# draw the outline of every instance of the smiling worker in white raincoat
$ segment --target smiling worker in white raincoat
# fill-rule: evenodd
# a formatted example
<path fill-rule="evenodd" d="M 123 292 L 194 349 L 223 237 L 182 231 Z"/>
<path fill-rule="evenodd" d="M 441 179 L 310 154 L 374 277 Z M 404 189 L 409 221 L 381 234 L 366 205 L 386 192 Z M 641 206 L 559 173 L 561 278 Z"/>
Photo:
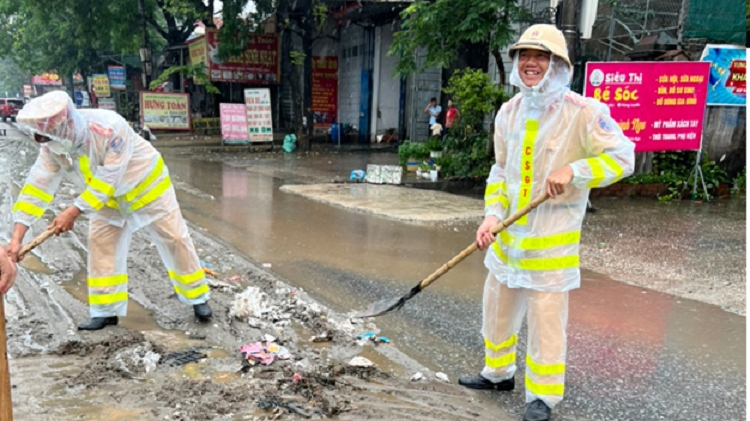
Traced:
<path fill-rule="evenodd" d="M 30 225 L 43 215 L 59 186 L 62 176 L 67 175 L 83 191 L 72 205 L 55 218 L 51 225 L 58 235 L 72 229 L 75 219 L 82 213 L 90 214 L 88 270 L 88 296 L 91 319 L 78 326 L 79 330 L 96 330 L 118 323 L 118 316 L 126 316 L 128 297 L 127 255 L 133 232 L 146 227 L 167 269 L 164 275 L 169 277 L 180 301 L 193 306 L 195 315 L 203 322 L 213 316 L 207 303 L 210 294 L 204 273 L 179 207 L 167 168 L 161 156 L 150 143 L 138 136 L 124 119 L 113 111 L 94 109 L 77 110 L 68 95 L 62 91 L 54 91 L 32 100 L 18 113 L 17 122 L 21 129 L 31 132 L 40 150 L 13 209 L 14 231 L 6 252 L 16 262 L 21 243 Z"/>
<path fill-rule="evenodd" d="M 527 408 L 524 421 L 548 421 L 552 408 L 562 400 L 565 386 L 566 332 L 568 313 L 568 291 L 580 287 L 579 254 L 580 233 L 590 189 L 609 185 L 631 174 L 634 166 L 634 144 L 625 137 L 605 106 L 598 101 L 580 96 L 569 89 L 572 71 L 563 34 L 552 25 L 535 25 L 526 30 L 510 51 L 513 64 L 511 83 L 521 91 L 502 107 L 496 118 L 494 140 L 496 160 L 491 170 L 485 195 L 485 220 L 476 233 L 478 246 L 487 252 L 485 264 L 489 271 L 483 298 L 483 333 L 485 345 L 485 367 L 478 376 L 459 378 L 459 384 L 476 389 L 513 390 L 516 368 L 518 334 L 525 314 L 528 327 L 525 382 Z M 529 204 L 532 199 L 546 191 L 552 197 L 494 238 L 490 231 L 499 221 Z"/>

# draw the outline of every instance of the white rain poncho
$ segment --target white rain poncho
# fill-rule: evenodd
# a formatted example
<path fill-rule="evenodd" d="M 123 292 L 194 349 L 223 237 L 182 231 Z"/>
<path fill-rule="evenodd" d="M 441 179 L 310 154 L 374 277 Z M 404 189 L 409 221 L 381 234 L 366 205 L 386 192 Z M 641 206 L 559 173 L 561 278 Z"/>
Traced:
<path fill-rule="evenodd" d="M 126 316 L 128 296 L 127 254 L 133 232 L 146 227 L 167 269 L 167 273 L 180 300 L 190 306 L 208 301 L 209 289 L 189 232 L 181 214 L 167 168 L 158 151 L 148 142 L 136 134 L 126 121 L 114 111 L 93 109 L 77 110 L 69 96 L 64 91 L 55 91 L 32 100 L 18 113 L 17 122 L 22 130 L 50 138 L 49 142 L 43 143 L 13 209 L 15 223 L 29 226 L 44 214 L 65 173 L 83 191 L 73 205 L 90 215 L 88 277 L 90 311 L 91 317 Z"/>
<path fill-rule="evenodd" d="M 159 153 L 146 141 L 136 134 L 125 120 L 116 113 L 105 110 L 91 109 L 77 110 L 68 95 L 62 91 L 56 91 L 33 100 L 20 111 L 17 120 L 22 130 L 48 137 L 53 140 L 42 144 L 38 159 L 31 169 L 14 211 L 14 221 L 28 226 L 43 214 L 58 187 L 64 173 L 82 190 L 74 205 L 87 214 L 96 212 L 96 217 L 105 219 L 110 224 L 122 226 L 127 218 L 132 230 L 136 230 L 165 215 L 178 206 L 174 195 L 163 194 L 172 188 L 168 171 Z"/>
<path fill-rule="evenodd" d="M 528 334 L 524 382 L 527 404 L 539 399 L 552 409 L 564 396 L 567 346 L 568 291 L 580 286 L 579 257 L 580 233 L 590 188 L 606 186 L 632 173 L 634 162 L 634 144 L 628 140 L 610 116 L 607 106 L 571 92 L 567 87 L 571 77 L 570 67 L 557 56 L 551 55 L 549 69 L 540 83 L 531 89 L 524 85 L 519 74 L 518 54 L 514 59 L 511 83 L 522 91 L 502 107 L 495 120 L 495 140 L 496 162 L 492 167 L 485 196 L 485 213 L 503 219 L 543 193 L 549 176 L 566 165 L 572 166 L 574 178 L 563 194 L 548 200 L 502 232 L 486 253 L 485 263 L 490 273 L 485 283 L 483 302 L 483 335 L 485 342 L 485 366 L 480 375 L 496 383 L 513 378 L 516 371 L 518 335 L 525 315 L 527 320 Z"/>
<path fill-rule="evenodd" d="M 522 91 L 501 107 L 495 120 L 495 144 L 496 162 L 491 169 L 485 196 L 485 213 L 502 219 L 528 204 L 532 199 L 545 191 L 545 179 L 569 163 L 574 171 L 573 185 L 566 188 L 565 193 L 547 201 L 501 233 L 486 254 L 485 265 L 498 280 L 512 288 L 520 287 L 549 292 L 567 291 L 580 286 L 579 255 L 580 233 L 590 188 L 607 186 L 631 174 L 634 166 L 634 144 L 625 137 L 605 105 L 570 91 L 568 85 L 571 78 L 571 69 L 556 56 L 552 56 L 548 71 L 537 86 L 530 88 L 521 81 L 516 54 L 510 81 Z"/>

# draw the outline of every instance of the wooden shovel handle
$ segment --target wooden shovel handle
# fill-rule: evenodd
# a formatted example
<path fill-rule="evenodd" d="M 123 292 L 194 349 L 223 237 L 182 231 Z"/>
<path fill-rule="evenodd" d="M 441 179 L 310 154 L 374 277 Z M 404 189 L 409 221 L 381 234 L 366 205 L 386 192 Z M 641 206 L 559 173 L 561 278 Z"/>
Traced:
<path fill-rule="evenodd" d="M 429 276 L 420 282 L 420 290 L 424 289 L 478 249 L 478 245 L 476 241 L 469 246 Z M 517 211 L 491 229 L 492 234 L 496 234 L 507 228 L 519 219 L 537 207 L 549 198 L 547 194 L 543 193 L 522 209 L 517 210 Z"/>
<path fill-rule="evenodd" d="M 8 365 L 7 350 L 7 344 L 5 320 L 4 300 L 4 296 L 0 293 L 0 421 L 12 421 L 13 419 L 10 374 Z M 29 243 L 23 246 L 19 253 L 19 258 L 24 256 L 54 234 L 54 229 L 45 231 Z"/>
<path fill-rule="evenodd" d="M 55 234 L 54 229 L 49 229 L 44 232 L 35 238 L 30 242 L 22 247 L 18 255 L 19 259 L 27 254 L 46 240 Z"/>

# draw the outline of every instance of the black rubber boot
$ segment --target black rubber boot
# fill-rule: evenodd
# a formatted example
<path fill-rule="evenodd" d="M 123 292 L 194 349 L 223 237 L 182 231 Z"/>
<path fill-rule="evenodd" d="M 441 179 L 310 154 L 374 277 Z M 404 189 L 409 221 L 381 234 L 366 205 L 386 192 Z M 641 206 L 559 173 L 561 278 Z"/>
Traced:
<path fill-rule="evenodd" d="M 118 325 L 118 319 L 117 315 L 112 317 L 94 317 L 83 323 L 78 325 L 78 330 L 87 331 L 93 331 L 102 329 L 107 326 L 114 325 Z"/>
<path fill-rule="evenodd" d="M 488 380 L 480 375 L 472 377 L 459 377 L 458 384 L 468 388 L 480 390 L 488 390 L 511 391 L 514 389 L 514 378 L 495 383 Z"/>
<path fill-rule="evenodd" d="M 526 411 L 524 416 L 523 421 L 549 421 L 551 416 L 551 408 L 546 405 L 542 400 L 537 399 L 529 404 Z"/>
<path fill-rule="evenodd" d="M 201 304 L 197 304 L 193 306 L 195 315 L 200 321 L 204 322 L 209 320 L 212 316 L 212 311 L 207 302 Z"/>

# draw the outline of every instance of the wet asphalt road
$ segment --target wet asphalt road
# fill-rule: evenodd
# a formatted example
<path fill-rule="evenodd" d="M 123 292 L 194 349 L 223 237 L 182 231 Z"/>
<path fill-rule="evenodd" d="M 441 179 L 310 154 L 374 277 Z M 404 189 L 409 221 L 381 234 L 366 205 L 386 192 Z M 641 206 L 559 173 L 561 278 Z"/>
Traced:
<path fill-rule="evenodd" d="M 566 400 L 555 410 L 554 420 L 738 420 L 746 418 L 745 317 L 723 311 L 719 307 L 627 285 L 586 270 L 582 288 L 571 293 Z M 378 299 L 399 295 L 432 271 L 471 241 L 474 225 L 457 225 L 454 229 L 411 225 L 334 208 L 277 190 L 286 181 L 214 159 L 167 157 L 170 170 L 180 180 L 205 194 L 177 192 L 186 218 L 230 243 L 259 263 L 270 263 L 274 271 L 339 312 L 348 313 Z M 458 375 L 478 372 L 482 367 L 481 298 L 485 269 L 476 254 L 398 312 L 378 319 L 378 326 L 400 349 L 436 371 L 445 371 L 454 380 Z M 493 395 L 510 414 L 518 415 L 524 411 L 522 377 L 517 375 L 517 390 L 511 393 Z M 520 351 L 525 349 L 525 327 L 522 331 Z"/>

